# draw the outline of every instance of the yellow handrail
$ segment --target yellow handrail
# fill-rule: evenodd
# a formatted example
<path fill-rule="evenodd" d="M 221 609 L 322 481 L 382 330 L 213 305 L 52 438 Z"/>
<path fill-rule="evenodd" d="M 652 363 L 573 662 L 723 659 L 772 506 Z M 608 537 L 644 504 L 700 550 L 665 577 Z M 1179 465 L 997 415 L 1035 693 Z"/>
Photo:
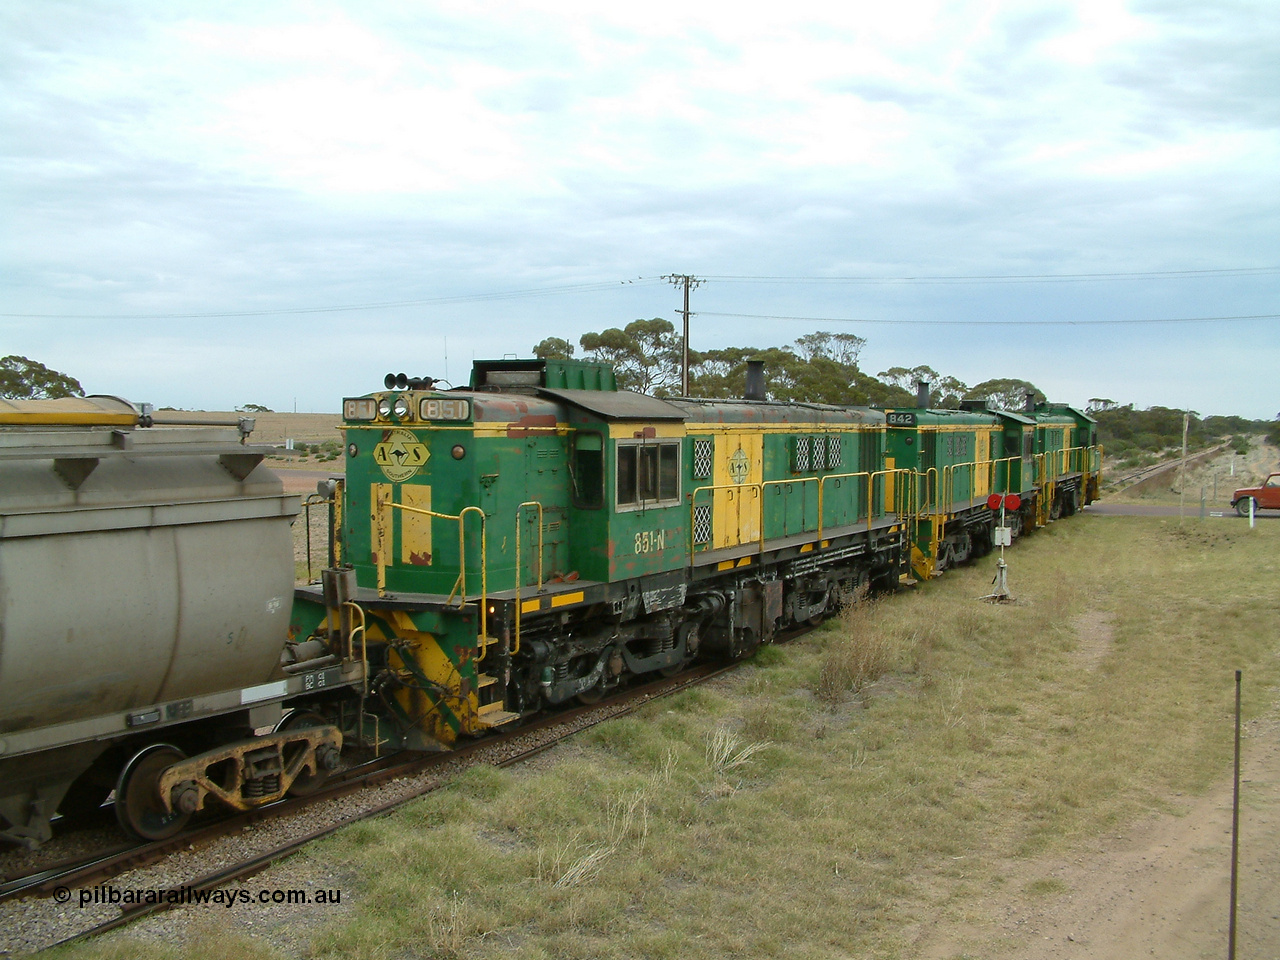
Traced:
<path fill-rule="evenodd" d="M 710 492 L 714 495 L 714 491 L 723 490 L 732 493 L 750 489 L 754 491 L 759 502 L 759 516 L 761 531 L 763 531 L 763 507 L 762 484 L 757 482 L 750 483 L 735 483 L 712 485 L 706 485 L 695 488 L 691 495 L 690 504 L 689 545 L 689 553 L 691 557 L 696 551 L 696 544 L 693 539 L 696 534 L 693 520 L 697 505 L 698 495 L 704 492 Z M 714 509 L 714 496 L 713 497 L 713 511 Z"/>
<path fill-rule="evenodd" d="M 819 481 L 819 477 L 813 477 L 799 477 L 764 481 L 759 484 L 759 513 L 758 522 L 759 528 L 758 541 L 761 553 L 764 552 L 766 538 L 765 533 L 764 510 L 765 499 L 763 495 L 765 486 L 781 486 L 799 483 L 802 489 L 805 484 Z M 819 482 L 818 486 L 819 494 L 819 526 L 821 523 L 821 486 Z"/>
<path fill-rule="evenodd" d="M 350 662 L 354 660 L 354 639 L 357 632 L 360 637 L 362 652 L 361 660 L 363 669 L 362 683 L 364 692 L 367 696 L 368 682 L 368 669 L 366 623 L 364 610 L 359 604 L 353 601 L 345 601 L 342 605 L 340 611 L 350 611 L 352 627 L 346 631 L 347 637 L 347 643 L 346 660 Z"/>
<path fill-rule="evenodd" d="M 459 576 L 446 600 L 446 604 L 451 604 L 455 596 L 459 596 L 459 609 L 468 602 L 466 583 L 466 566 L 465 516 L 473 512 L 480 516 L 481 545 L 480 572 L 481 576 L 479 654 L 475 662 L 483 660 L 489 639 L 487 632 L 487 538 L 486 515 L 479 506 L 465 506 L 459 515 L 450 515 L 394 502 L 380 494 L 377 502 L 376 521 L 378 525 L 378 541 L 380 547 L 391 539 L 386 533 L 386 508 L 390 507 L 408 512 L 435 518 L 457 521 L 459 534 Z M 378 595 L 383 598 L 386 594 L 385 585 L 386 551 L 380 548 L 377 552 L 377 583 Z"/>
<path fill-rule="evenodd" d="M 866 478 L 865 520 L 868 531 L 875 525 L 875 484 L 877 478 L 893 476 L 896 494 L 899 483 L 907 488 L 903 496 L 910 498 L 916 493 L 911 471 L 903 467 L 894 470 L 862 471 L 818 476 L 796 477 L 746 483 L 710 484 L 695 488 L 690 498 L 689 547 L 690 556 L 697 551 L 693 521 L 701 494 L 710 494 L 713 498 L 716 491 L 725 491 L 731 494 L 752 491 L 758 500 L 757 520 L 759 529 L 756 540 L 762 552 L 766 543 L 765 506 L 767 499 L 763 495 L 767 487 L 789 487 L 796 485 L 816 484 L 818 494 L 816 530 L 799 532 L 814 532 L 820 539 L 825 529 L 826 481 Z M 910 515 L 909 510 L 902 510 L 897 513 Z M 714 539 L 710 546 L 714 548 Z"/>

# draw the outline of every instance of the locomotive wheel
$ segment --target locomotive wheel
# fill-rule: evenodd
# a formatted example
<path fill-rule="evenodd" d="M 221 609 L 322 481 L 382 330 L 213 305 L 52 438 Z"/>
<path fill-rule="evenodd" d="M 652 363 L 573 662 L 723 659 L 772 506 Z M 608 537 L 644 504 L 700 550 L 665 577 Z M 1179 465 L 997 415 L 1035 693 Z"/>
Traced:
<path fill-rule="evenodd" d="M 158 779 L 167 767 L 185 758 L 185 754 L 170 744 L 154 744 L 137 752 L 123 768 L 116 784 L 114 808 L 118 822 L 126 832 L 140 839 L 153 841 L 166 839 L 178 834 L 186 825 L 192 814 L 165 811 L 158 794 Z"/>
<path fill-rule="evenodd" d="M 596 685 L 575 695 L 575 699 L 581 704 L 585 706 L 590 706 L 596 704 L 603 698 L 606 692 L 602 683 L 597 683 Z"/>
<path fill-rule="evenodd" d="M 328 772 L 318 762 L 316 773 L 304 772 L 295 779 L 286 792 L 289 796 L 302 797 L 312 795 L 322 787 L 328 778 Z M 326 724 L 325 719 L 315 711 L 305 710 L 294 710 L 277 724 L 275 731 L 280 732 L 322 726 Z M 284 762 L 286 767 L 291 764 L 299 752 L 305 752 L 305 745 L 295 745 L 284 750 Z"/>
<path fill-rule="evenodd" d="M 1238 516 L 1247 518 L 1249 515 L 1250 503 L 1254 501 L 1252 497 L 1243 497 L 1236 503 L 1235 508 Z M 1257 511 L 1255 506 L 1255 516 Z"/>

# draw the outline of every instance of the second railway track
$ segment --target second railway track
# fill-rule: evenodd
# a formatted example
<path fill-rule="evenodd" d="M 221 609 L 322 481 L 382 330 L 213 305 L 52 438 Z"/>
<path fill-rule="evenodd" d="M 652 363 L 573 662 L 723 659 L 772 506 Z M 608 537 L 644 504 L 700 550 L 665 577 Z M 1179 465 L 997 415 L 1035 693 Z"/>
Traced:
<path fill-rule="evenodd" d="M 448 754 L 401 754 L 351 768 L 313 796 L 291 800 L 219 820 L 166 841 L 126 846 L 52 864 L 0 884 L 0 943 L 0 955 L 20 954 L 95 936 L 157 912 L 190 903 L 194 891 L 205 891 L 254 875 L 301 848 L 352 823 L 388 812 L 443 785 L 463 770 L 476 765 L 506 766 L 520 763 L 552 747 L 580 731 L 730 671 L 737 665 L 701 667 L 638 687 L 596 703 L 540 718 L 512 731 L 475 741 Z M 91 888 L 110 879 L 114 888 L 135 891 L 143 902 L 121 903 L 95 902 Z"/>

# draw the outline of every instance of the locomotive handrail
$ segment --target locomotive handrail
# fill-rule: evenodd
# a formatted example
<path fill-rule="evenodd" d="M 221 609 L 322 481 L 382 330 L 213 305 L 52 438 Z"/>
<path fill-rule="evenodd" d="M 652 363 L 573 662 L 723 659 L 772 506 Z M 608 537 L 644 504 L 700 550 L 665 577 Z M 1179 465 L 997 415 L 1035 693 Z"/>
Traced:
<path fill-rule="evenodd" d="M 820 540 L 825 526 L 825 485 L 827 480 L 839 480 L 866 477 L 867 481 L 867 527 L 869 531 L 872 527 L 874 508 L 874 477 L 876 473 L 864 471 L 850 473 L 825 475 L 819 478 L 818 521 L 816 532 Z M 856 511 L 857 505 L 855 500 L 854 506 Z M 859 519 L 855 514 L 855 520 Z"/>
<path fill-rule="evenodd" d="M 459 609 L 467 603 L 465 519 L 468 513 L 475 512 L 480 516 L 481 540 L 481 558 L 480 562 L 481 592 L 479 599 L 480 619 L 480 651 L 474 662 L 483 661 L 489 639 L 487 631 L 487 538 L 486 515 L 480 507 L 472 505 L 463 508 L 459 515 L 448 515 L 379 498 L 378 502 L 379 546 L 391 538 L 384 536 L 384 521 L 382 508 L 389 507 L 429 517 L 458 521 L 459 539 L 459 576 L 446 600 L 446 605 L 451 604 L 455 596 L 459 596 Z M 379 549 L 377 553 L 377 587 L 379 597 L 385 597 L 385 550 Z"/>
<path fill-rule="evenodd" d="M 349 612 L 351 626 L 345 631 L 347 642 L 346 660 L 350 662 L 354 660 L 354 638 L 358 632 L 360 638 L 362 653 L 361 661 L 362 665 L 362 680 L 363 694 L 367 696 L 368 680 L 368 666 L 366 625 L 365 612 L 359 604 L 353 601 L 346 601 L 341 604 L 340 612 Z"/>
<path fill-rule="evenodd" d="M 870 479 L 870 475 L 865 471 L 840 474 L 830 474 L 815 478 L 818 482 L 818 513 L 816 533 L 820 540 L 825 527 L 825 493 L 827 480 L 838 480 L 851 479 L 864 476 Z M 868 496 L 868 529 L 870 529 L 871 508 L 871 497 Z M 857 504 L 855 500 L 854 506 L 856 511 Z M 859 518 L 855 514 L 855 520 Z"/>
<path fill-rule="evenodd" d="M 818 529 L 821 530 L 822 520 L 822 498 L 821 485 L 817 476 L 812 476 L 763 481 L 757 485 L 760 489 L 759 495 L 760 500 L 758 541 L 761 553 L 765 552 L 766 530 L 764 519 L 764 507 L 763 488 L 769 486 L 781 486 L 786 485 L 789 493 L 790 485 L 800 483 L 803 490 L 804 485 L 812 482 L 818 484 Z M 801 533 L 808 532 L 803 529 L 803 519 Z"/>
<path fill-rule="evenodd" d="M 918 512 L 936 514 L 937 510 L 940 481 L 939 469 L 935 466 L 918 473 L 923 481 L 923 501 L 917 503 Z M 933 475 L 931 483 L 930 473 Z M 922 493 L 918 490 L 918 494 Z"/>
<path fill-rule="evenodd" d="M 1021 461 L 1021 455 L 1012 456 L 985 461 L 988 465 L 988 488 L 990 493 L 999 493 L 1006 495 L 1012 492 L 1011 485 L 1012 468 L 1015 461 Z M 1003 483 L 998 482 L 999 471 L 998 469 L 1001 464 L 1005 465 L 1005 474 Z"/>
<path fill-rule="evenodd" d="M 709 484 L 695 488 L 690 495 L 689 551 L 691 556 L 698 551 L 698 544 L 694 539 L 696 533 L 693 519 L 701 495 L 724 491 L 732 498 L 733 493 L 751 491 L 759 504 L 756 518 L 759 528 L 756 540 L 762 553 L 768 538 L 766 534 L 764 489 L 770 487 L 791 489 L 794 485 L 816 484 L 818 493 L 816 526 L 813 530 L 803 529 L 799 532 L 814 532 L 820 539 L 826 527 L 826 481 L 866 478 L 865 519 L 868 531 L 873 527 L 875 516 L 875 491 L 877 478 L 894 478 L 896 496 L 898 485 L 905 486 L 904 501 L 916 492 L 912 489 L 912 472 L 905 467 L 891 470 L 864 471 L 816 476 L 794 477 L 747 483 Z M 714 533 L 702 551 L 715 548 Z M 860 488 L 855 485 L 852 489 L 856 492 Z"/>
<path fill-rule="evenodd" d="M 522 583 L 521 556 L 521 516 L 524 508 L 532 506 L 537 507 L 538 527 L 538 592 L 542 591 L 544 580 L 543 557 L 544 550 L 543 533 L 543 505 L 538 501 L 527 501 L 518 505 L 516 510 L 515 551 L 515 633 L 514 646 L 510 653 L 514 657 L 520 650 L 522 611 L 521 594 Z"/>

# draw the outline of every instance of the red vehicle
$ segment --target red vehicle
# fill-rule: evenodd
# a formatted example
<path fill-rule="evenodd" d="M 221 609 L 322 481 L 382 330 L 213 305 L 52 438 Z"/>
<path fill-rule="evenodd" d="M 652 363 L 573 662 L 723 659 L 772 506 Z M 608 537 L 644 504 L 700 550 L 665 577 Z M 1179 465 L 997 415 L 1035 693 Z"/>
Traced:
<path fill-rule="evenodd" d="M 1250 501 L 1252 501 L 1254 511 L 1262 509 L 1280 509 L 1280 473 L 1272 473 L 1261 486 L 1250 488 L 1244 488 L 1236 490 L 1232 498 L 1232 504 L 1240 516 L 1247 517 L 1250 511 Z"/>

